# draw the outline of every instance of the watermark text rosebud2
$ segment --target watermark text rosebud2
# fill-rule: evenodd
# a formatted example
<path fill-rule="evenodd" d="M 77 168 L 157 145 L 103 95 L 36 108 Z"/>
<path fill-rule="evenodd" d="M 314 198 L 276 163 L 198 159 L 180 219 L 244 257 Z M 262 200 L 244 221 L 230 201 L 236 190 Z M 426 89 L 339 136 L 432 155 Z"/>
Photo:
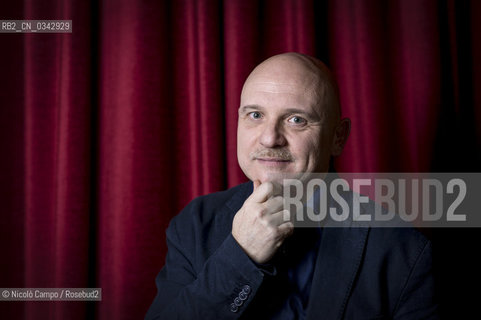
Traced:
<path fill-rule="evenodd" d="M 338 227 L 358 225 L 367 225 L 375 227 L 407 227 L 411 226 L 422 227 L 481 227 L 481 218 L 479 202 L 481 198 L 481 173 L 465 173 L 352 173 L 320 174 L 306 173 L 292 178 L 286 177 L 282 179 L 285 215 L 283 219 L 293 221 L 297 227 L 327 226 Z"/>

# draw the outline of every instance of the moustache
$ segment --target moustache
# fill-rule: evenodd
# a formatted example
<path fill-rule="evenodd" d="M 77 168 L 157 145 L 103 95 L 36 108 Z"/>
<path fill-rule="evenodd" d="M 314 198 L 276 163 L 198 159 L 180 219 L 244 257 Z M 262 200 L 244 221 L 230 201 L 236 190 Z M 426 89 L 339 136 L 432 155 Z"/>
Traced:
<path fill-rule="evenodd" d="M 259 158 L 271 158 L 278 159 L 284 161 L 292 161 L 295 159 L 294 158 L 290 152 L 286 149 L 263 149 L 252 152 L 249 157 L 253 160 Z"/>

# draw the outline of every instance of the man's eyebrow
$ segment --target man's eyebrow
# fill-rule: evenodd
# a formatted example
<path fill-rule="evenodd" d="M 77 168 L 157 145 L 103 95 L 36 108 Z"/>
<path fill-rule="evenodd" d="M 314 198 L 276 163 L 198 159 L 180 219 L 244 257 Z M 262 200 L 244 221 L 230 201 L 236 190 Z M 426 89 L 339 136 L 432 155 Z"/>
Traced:
<path fill-rule="evenodd" d="M 301 109 L 295 108 L 289 108 L 284 111 L 287 113 L 295 113 L 308 115 L 312 114 L 309 112 Z"/>
<path fill-rule="evenodd" d="M 244 105 L 246 106 L 242 106 L 239 110 L 240 113 L 244 113 L 249 110 L 263 110 L 263 107 L 262 107 L 258 105 Z"/>

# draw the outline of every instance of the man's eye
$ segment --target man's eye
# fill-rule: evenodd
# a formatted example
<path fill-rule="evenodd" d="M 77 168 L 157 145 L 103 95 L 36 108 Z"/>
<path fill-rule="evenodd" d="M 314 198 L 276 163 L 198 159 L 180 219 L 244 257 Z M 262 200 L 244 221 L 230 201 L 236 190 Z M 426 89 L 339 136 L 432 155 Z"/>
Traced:
<path fill-rule="evenodd" d="M 261 114 L 258 112 L 251 112 L 250 114 L 249 112 L 249 117 L 253 119 L 259 119 L 261 118 Z"/>
<path fill-rule="evenodd" d="M 295 124 L 305 124 L 307 121 L 303 118 L 296 116 L 294 116 L 290 118 L 289 117 L 288 122 Z"/>

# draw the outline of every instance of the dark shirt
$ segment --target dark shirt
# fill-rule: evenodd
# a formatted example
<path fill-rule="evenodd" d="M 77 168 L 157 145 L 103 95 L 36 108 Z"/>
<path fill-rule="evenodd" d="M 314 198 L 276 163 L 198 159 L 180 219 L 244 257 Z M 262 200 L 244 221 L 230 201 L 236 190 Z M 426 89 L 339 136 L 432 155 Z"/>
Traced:
<path fill-rule="evenodd" d="M 276 256 L 270 264 L 258 265 L 261 270 L 266 274 L 266 287 L 274 284 L 279 287 L 278 295 L 271 297 L 264 297 L 264 299 L 278 301 L 266 304 L 266 313 L 263 315 L 268 319 L 282 320 L 285 319 L 305 319 L 311 288 L 312 280 L 315 268 L 320 242 L 321 228 L 298 228 L 290 238 L 288 238 Z"/>

